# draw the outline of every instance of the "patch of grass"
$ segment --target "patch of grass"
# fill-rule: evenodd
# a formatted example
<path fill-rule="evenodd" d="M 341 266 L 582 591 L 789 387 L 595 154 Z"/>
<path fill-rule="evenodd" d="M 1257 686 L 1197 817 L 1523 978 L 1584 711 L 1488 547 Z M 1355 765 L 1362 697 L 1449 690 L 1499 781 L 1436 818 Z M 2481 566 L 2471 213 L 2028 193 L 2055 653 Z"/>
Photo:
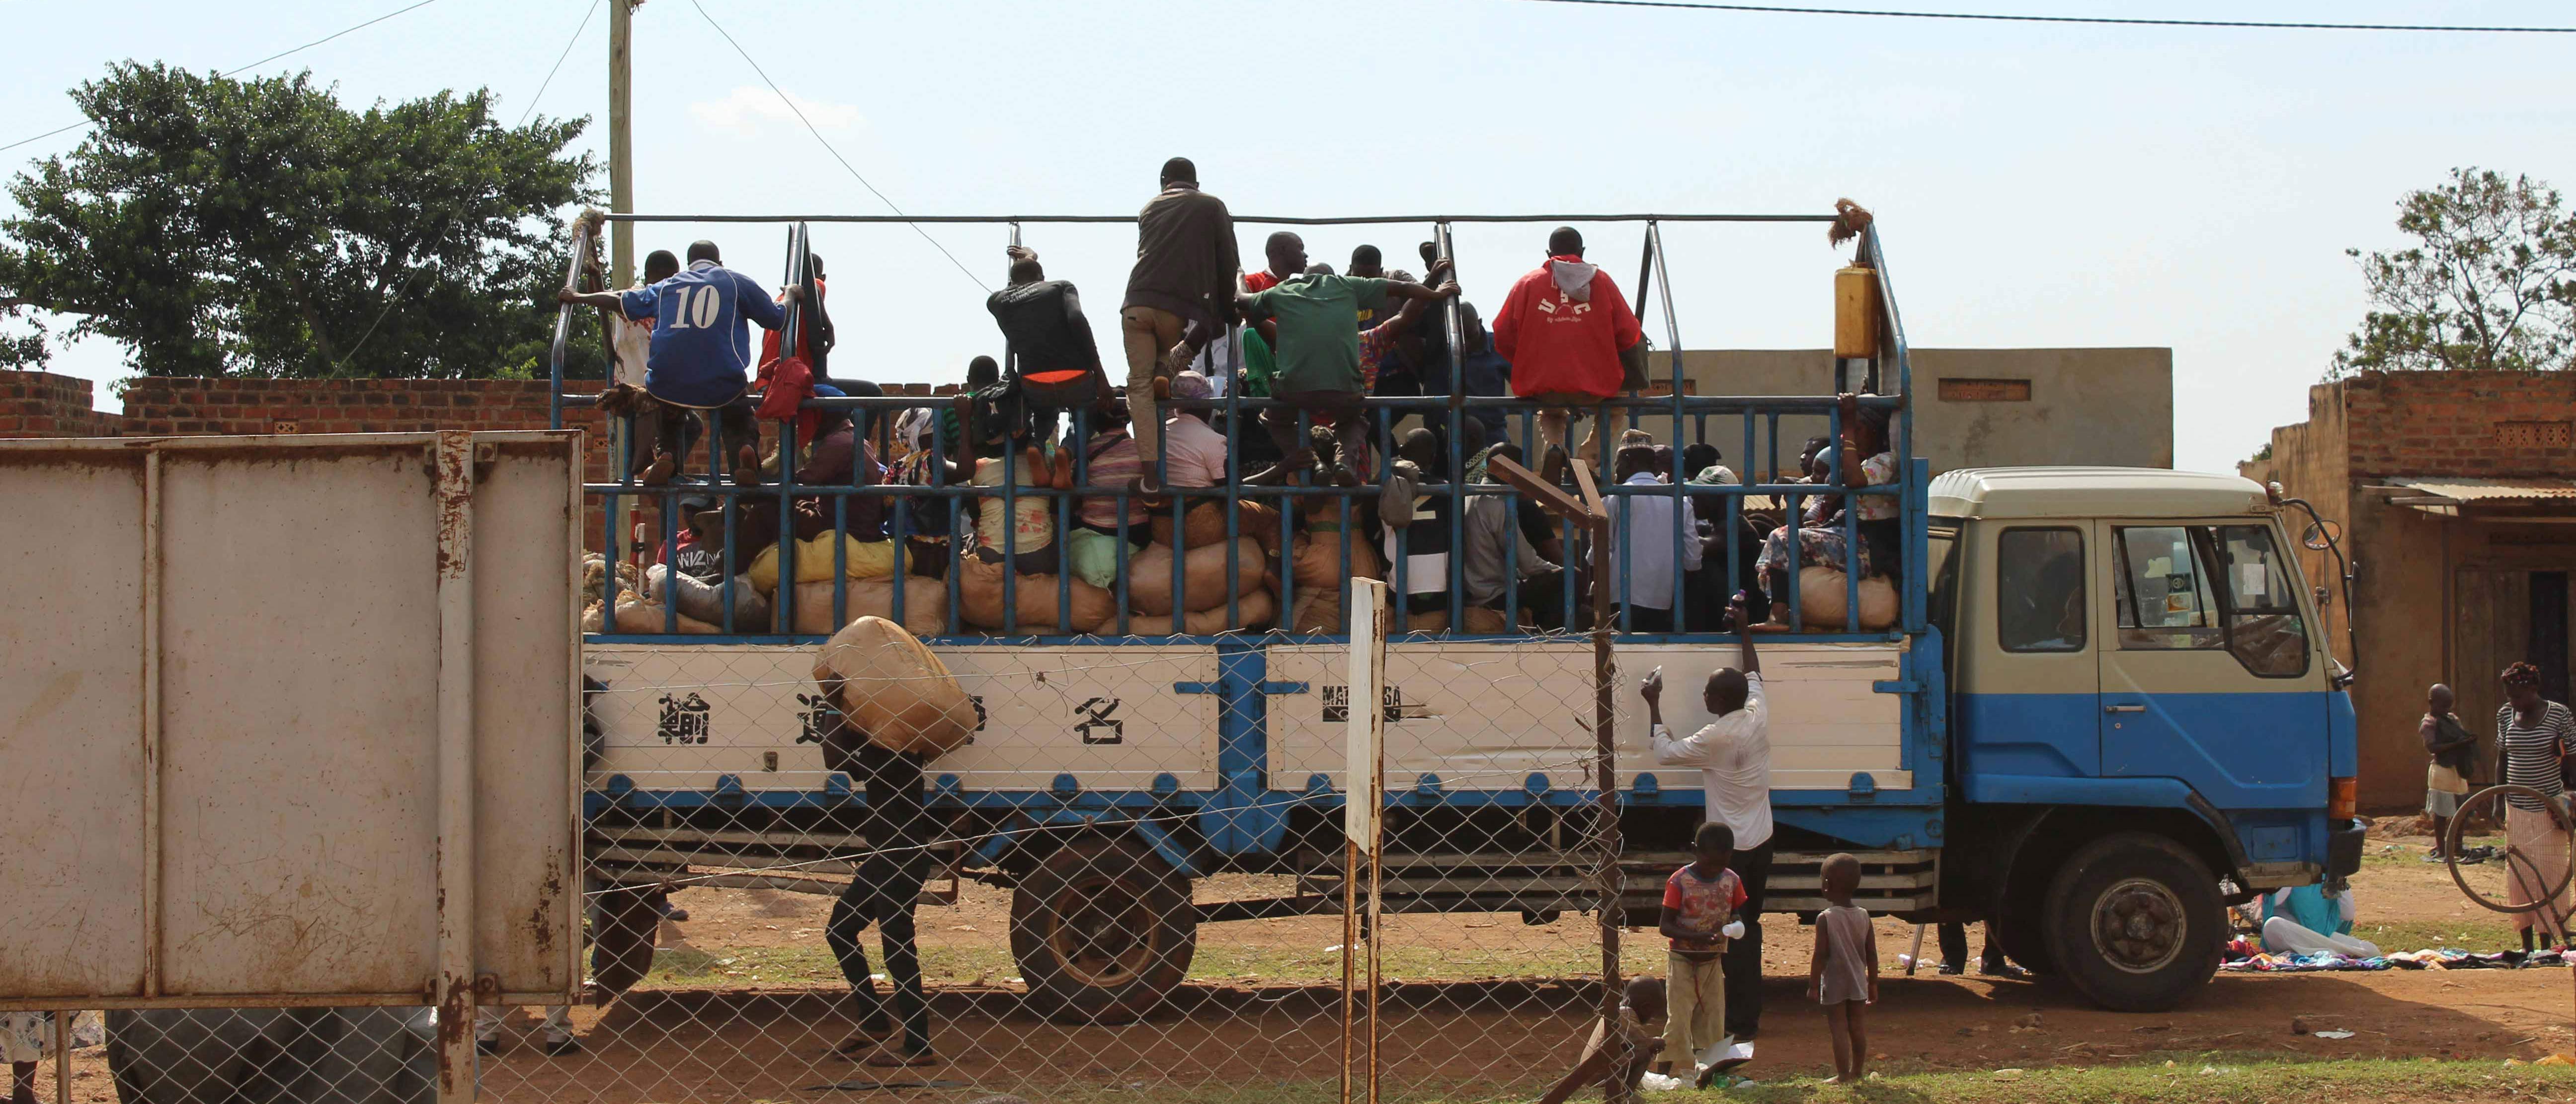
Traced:
<path fill-rule="evenodd" d="M 1808 1104 L 1812 1102 L 1879 1104 L 2164 1104 L 2424 1104 L 2517 1099 L 2562 1099 L 2576 1088 L 2576 1068 L 2503 1067 L 2496 1062 L 2367 1060 L 2283 1061 L 2276 1056 L 2190 1054 L 2124 1065 L 2028 1070 L 2016 1075 L 1993 1071 L 1897 1072 L 1851 1087 L 1824 1084 L 1806 1076 L 1723 1091 L 1683 1091 L 1651 1097 L 1681 1104 Z M 1155 1089 L 1155 1104 L 1325 1104 L 1338 1098 L 1332 1081 L 1259 1082 Z M 1383 1084 L 1379 1098 L 1398 1104 L 1468 1104 L 1527 1099 L 1527 1095 L 1487 1083 L 1446 1087 L 1398 1083 Z M 1053 1104 L 1134 1104 L 1136 1093 L 1068 1086 L 1048 1094 Z M 1578 1100 L 1598 1099 L 1598 1093 L 1586 1092 Z"/>
<path fill-rule="evenodd" d="M 2384 923 L 2356 922 L 2353 934 L 2390 952 L 2411 951 L 2432 947 L 2445 947 L 2480 952 L 2487 952 L 2519 947 L 2519 935 L 2497 914 L 2482 914 L 2469 918 L 2439 921 L 2412 920 Z"/>

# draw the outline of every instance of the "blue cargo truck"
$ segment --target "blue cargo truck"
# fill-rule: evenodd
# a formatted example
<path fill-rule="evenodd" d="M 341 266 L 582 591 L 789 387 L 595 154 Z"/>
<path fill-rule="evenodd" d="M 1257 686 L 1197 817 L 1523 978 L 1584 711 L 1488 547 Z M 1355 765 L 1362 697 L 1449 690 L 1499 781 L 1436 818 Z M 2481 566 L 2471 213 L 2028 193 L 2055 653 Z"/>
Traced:
<path fill-rule="evenodd" d="M 1677 437 L 1728 441 L 1752 480 L 1784 417 L 1821 419 L 1834 439 L 1871 431 L 1898 461 L 1881 482 L 1689 484 L 1729 574 L 1760 552 L 1734 525 L 1793 496 L 1835 492 L 1894 501 L 1904 549 L 1889 610 L 1873 616 L 1856 580 L 1837 576 L 1842 623 L 1818 625 L 1795 607 L 1819 594 L 1783 595 L 1792 632 L 1756 634 L 1771 699 L 1776 850 L 1768 911 L 1807 915 L 1823 907 L 1816 868 L 1838 850 L 1864 860 L 1863 905 L 1912 920 L 1982 920 L 2013 959 L 2118 1010 L 2170 1008 L 2211 977 L 2227 935 L 2223 904 L 2357 869 L 2354 715 L 2323 633 L 2328 591 L 2301 578 L 2285 512 L 2302 507 L 2239 477 L 2094 467 L 1932 471 L 1910 448 L 1912 376 L 1877 231 L 1860 237 L 1874 345 L 1836 363 L 1838 398 L 1689 395 L 1674 366 L 1669 393 L 1620 403 Z M 1012 890 L 1012 949 L 1036 1003 L 1087 1020 L 1141 1016 L 1183 980 L 1202 925 L 1342 909 L 1349 635 L 1255 625 L 1210 635 L 1136 635 L 1125 612 L 1099 624 L 1022 624 L 968 625 L 953 563 L 941 584 L 860 590 L 849 579 L 782 592 L 772 623 L 681 632 L 592 632 L 584 650 L 594 732 L 585 816 L 592 877 L 614 885 L 691 884 L 838 892 L 860 850 L 864 799 L 815 747 L 828 708 L 811 677 L 821 633 L 778 631 L 824 615 L 827 630 L 867 610 L 914 627 L 972 695 L 982 722 L 972 742 L 929 767 L 948 872 Z M 1663 875 L 1681 863 L 1704 808 L 1697 770 L 1657 764 L 1634 683 L 1656 666 L 1684 688 L 1736 656 L 1737 638 L 1682 619 L 1668 632 L 1613 631 L 1612 802 L 1597 781 L 1595 643 L 1585 634 L 1473 631 L 1453 598 L 1446 618 L 1399 627 L 1385 649 L 1382 904 L 1388 912 L 1492 911 L 1536 923 L 1601 909 L 1603 809 L 1616 808 L 1625 923 L 1653 924 Z M 1079 496 L 1124 488 L 1026 489 L 1007 476 L 1000 487 L 589 487 L 613 519 L 640 502 L 665 528 L 682 493 L 719 498 L 729 526 L 751 496 L 821 496 L 843 520 L 857 497 L 889 498 L 888 534 L 902 551 L 925 511 L 955 520 L 967 501 L 1039 494 L 1065 519 Z M 1281 541 L 1350 539 L 1377 488 L 1243 485 L 1239 457 L 1223 485 L 1174 493 L 1166 517 L 1208 500 L 1223 506 L 1230 549 L 1256 524 L 1282 526 Z M 1371 398 L 1382 444 L 1408 416 L 1439 423 L 1497 411 L 1514 441 L 1528 435 L 1536 406 L 1508 398 Z M 1660 285 L 1667 349 L 1680 349 L 1657 226 L 1685 216 L 1637 216 L 1646 223 L 1645 285 Z M 1196 902 L 1192 880 L 1220 873 L 1270 875 L 1275 894 Z M 1500 482 L 1426 484 L 1460 518 L 1475 497 L 1514 494 Z M 1237 394 L 1194 404 L 1240 427 L 1266 402 Z M 890 417 L 929 398 L 815 400 Z M 1664 699 L 1678 734 L 1706 722 L 1692 693 Z M 1679 497 L 1685 487 L 1602 486 L 1606 498 Z M 1280 517 L 1304 513 L 1342 520 L 1291 536 Z M 1295 606 L 1295 572 L 1280 572 L 1274 610 Z M 1388 549 L 1402 595 L 1409 535 Z M 1072 589 L 1058 575 L 1011 576 L 1012 584 Z M 1230 571 L 1263 554 L 1246 538 Z"/>

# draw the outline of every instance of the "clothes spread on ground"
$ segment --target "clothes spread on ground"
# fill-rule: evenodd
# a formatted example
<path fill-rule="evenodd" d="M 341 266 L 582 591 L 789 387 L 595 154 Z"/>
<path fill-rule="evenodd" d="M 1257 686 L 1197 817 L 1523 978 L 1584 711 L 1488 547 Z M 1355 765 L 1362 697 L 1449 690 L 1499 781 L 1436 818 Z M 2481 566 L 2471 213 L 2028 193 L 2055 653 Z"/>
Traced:
<path fill-rule="evenodd" d="M 1767 706 L 1761 673 L 1747 672 L 1747 698 L 1742 708 L 1717 718 L 1687 738 L 1675 739 L 1663 725 L 1652 726 L 1651 737 L 1657 763 L 1667 766 L 1697 766 L 1702 770 L 1707 821 L 1727 824 L 1733 831 L 1739 855 L 1769 841 L 1773 831 L 1770 782 L 1770 749 L 1767 726 Z"/>
<path fill-rule="evenodd" d="M 1493 322 L 1493 347 L 1510 364 L 1512 393 L 1524 397 L 1554 393 L 1572 393 L 1601 397 L 1617 394 L 1623 375 L 1619 354 L 1643 338 L 1640 323 L 1611 278 L 1576 257 L 1554 257 L 1516 282 Z M 1584 270 L 1591 270 L 1580 285 L 1585 295 L 1578 299 L 1563 286 Z"/>
<path fill-rule="evenodd" d="M 711 261 L 698 261 L 675 275 L 648 287 L 627 291 L 619 296 L 624 314 L 631 319 L 654 318 L 647 363 L 647 391 L 655 397 L 684 406 L 704 408 L 724 405 L 743 394 L 752 362 L 748 326 L 751 322 L 773 330 L 784 322 L 784 311 L 755 281 Z"/>
<path fill-rule="evenodd" d="M 1253 296 L 1252 311 L 1275 322 L 1279 338 L 1275 356 L 1277 370 L 1271 386 L 1276 393 L 1316 392 L 1359 393 L 1365 389 L 1356 312 L 1361 308 L 1384 305 L 1389 281 L 1333 275 L 1298 275 Z"/>
<path fill-rule="evenodd" d="M 2281 973 L 2354 971 L 2382 971 L 2392 969 L 2430 969 L 2457 970 L 2542 968 L 2568 965 L 2567 957 L 2555 948 L 2531 952 L 2512 950 L 2479 954 L 2455 948 L 2430 948 L 2362 957 L 2330 953 L 2278 954 L 2265 951 L 2260 945 L 2242 938 L 2233 940 L 2223 954 L 2220 969 L 2227 971 Z"/>
<path fill-rule="evenodd" d="M 1167 311 L 1185 320 L 1212 323 L 1229 319 L 1234 282 L 1240 263 L 1230 215 L 1222 200 L 1199 191 L 1195 184 L 1177 183 L 1166 188 L 1143 208 L 1138 221 L 1138 253 L 1121 307 L 1148 307 Z"/>

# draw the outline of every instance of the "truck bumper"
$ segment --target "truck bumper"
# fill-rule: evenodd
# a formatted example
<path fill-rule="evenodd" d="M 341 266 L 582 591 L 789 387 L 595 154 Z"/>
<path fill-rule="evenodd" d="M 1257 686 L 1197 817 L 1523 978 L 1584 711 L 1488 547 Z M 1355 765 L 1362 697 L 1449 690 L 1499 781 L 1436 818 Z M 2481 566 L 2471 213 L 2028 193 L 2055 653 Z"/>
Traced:
<path fill-rule="evenodd" d="M 2330 827 L 2327 855 L 2327 872 L 2330 877 L 2349 877 L 2359 870 L 2365 843 L 2365 828 L 2358 820 L 2345 820 Z"/>

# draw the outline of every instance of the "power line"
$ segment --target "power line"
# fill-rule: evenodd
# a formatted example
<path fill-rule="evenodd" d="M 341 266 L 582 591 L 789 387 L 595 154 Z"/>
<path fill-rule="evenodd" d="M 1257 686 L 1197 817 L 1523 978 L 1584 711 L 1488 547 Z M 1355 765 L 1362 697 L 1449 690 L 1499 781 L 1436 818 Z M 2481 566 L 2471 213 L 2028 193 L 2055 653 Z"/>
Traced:
<path fill-rule="evenodd" d="M 1524 0 L 1534 2 L 1595 6 L 1654 8 L 1773 14 L 1874 17 L 1941 20 L 2196 28 L 2312 30 L 2494 34 L 2576 34 L 2576 27 L 2553 26 L 2397 24 L 2033 15 L 1858 9 L 1690 2 L 1686 0 Z"/>
<path fill-rule="evenodd" d="M 217 78 L 229 76 L 329 42 L 343 36 L 436 2 L 438 0 L 417 0 L 410 4 L 325 36 L 273 54 L 253 62 L 213 74 Z M 83 119 L 28 138 L 0 146 L 2 152 L 68 131 L 93 124 L 93 120 Z"/>
<path fill-rule="evenodd" d="M 524 125 L 572 50 L 578 45 L 582 34 L 597 11 L 600 0 L 593 0 L 585 15 L 554 64 L 530 100 L 520 119 L 513 127 Z"/>
<path fill-rule="evenodd" d="M 944 255 L 971 281 L 988 292 L 992 289 L 941 243 L 918 224 L 912 222 L 896 204 L 855 169 L 821 133 L 783 90 L 729 33 L 708 14 L 698 0 L 690 0 L 698 12 L 754 70 L 823 147 L 864 187 L 896 214 L 907 219 L 907 225 Z"/>

